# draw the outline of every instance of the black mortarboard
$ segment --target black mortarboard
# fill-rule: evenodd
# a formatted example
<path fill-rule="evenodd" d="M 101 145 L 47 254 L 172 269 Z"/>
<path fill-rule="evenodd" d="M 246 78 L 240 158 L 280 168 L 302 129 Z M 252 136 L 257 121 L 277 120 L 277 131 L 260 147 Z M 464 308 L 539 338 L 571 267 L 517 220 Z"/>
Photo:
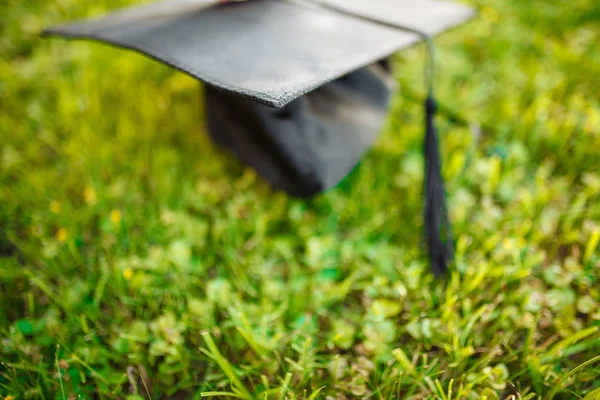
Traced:
<path fill-rule="evenodd" d="M 219 5 L 210 0 L 171 0 L 132 8 L 99 18 L 49 29 L 46 34 L 97 40 L 141 52 L 206 82 L 206 102 L 209 133 L 216 142 L 230 149 L 278 188 L 299 196 L 313 195 L 337 185 L 354 167 L 376 138 L 385 119 L 393 87 L 387 58 L 395 52 L 464 22 L 473 15 L 472 10 L 464 5 L 432 0 L 252 0 Z M 434 272 L 443 273 L 451 256 L 451 239 L 442 239 L 442 231 L 450 235 L 433 118 L 435 104 L 431 87 L 427 101 L 426 168 L 426 197 L 425 224 Z M 429 84 L 433 82 L 432 71 L 429 71 Z"/>

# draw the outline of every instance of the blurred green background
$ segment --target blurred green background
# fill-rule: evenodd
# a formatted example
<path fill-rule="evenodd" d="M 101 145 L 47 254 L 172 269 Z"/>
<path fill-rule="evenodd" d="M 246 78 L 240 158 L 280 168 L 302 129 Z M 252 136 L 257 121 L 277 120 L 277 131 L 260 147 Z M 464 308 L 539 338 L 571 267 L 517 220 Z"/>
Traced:
<path fill-rule="evenodd" d="M 307 202 L 271 190 L 254 172 L 211 144 L 206 135 L 198 82 L 136 54 L 98 44 L 39 38 L 44 26 L 102 13 L 132 0 L 2 0 L 0 12 L 0 399 L 144 398 L 199 398 L 202 394 L 264 399 L 434 398 L 439 399 L 598 399 L 600 380 L 600 7 L 598 0 L 472 0 L 481 13 L 476 20 L 439 38 L 440 79 L 438 96 L 446 111 L 464 121 L 456 123 L 444 116 L 438 117 L 456 246 L 456 266 L 448 278 L 436 282 L 429 273 L 422 241 L 422 46 L 398 54 L 394 63 L 402 87 L 386 130 L 363 162 L 338 188 Z"/>

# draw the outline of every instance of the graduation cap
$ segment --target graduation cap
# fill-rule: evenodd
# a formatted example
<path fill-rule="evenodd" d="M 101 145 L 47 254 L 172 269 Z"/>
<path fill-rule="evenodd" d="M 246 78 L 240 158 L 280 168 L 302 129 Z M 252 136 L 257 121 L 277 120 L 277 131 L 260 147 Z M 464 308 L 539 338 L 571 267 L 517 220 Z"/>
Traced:
<path fill-rule="evenodd" d="M 375 140 L 385 120 L 394 86 L 388 59 L 393 53 L 423 40 L 429 44 L 429 61 L 426 74 L 429 87 L 426 109 L 425 157 L 426 161 L 425 204 L 425 228 L 432 268 L 436 274 L 444 273 L 452 256 L 452 245 L 435 128 L 433 122 L 436 106 L 433 94 L 434 67 L 432 37 L 469 19 L 474 10 L 460 4 L 434 0 L 252 0 L 231 2 L 224 0 L 168 0 L 162 2 L 125 9 L 100 18 L 73 23 L 46 30 L 44 34 L 96 40 L 140 52 L 205 82 L 208 132 L 214 141 L 231 150 L 243 161 L 251 165 L 274 186 L 297 196 L 311 196 L 335 186 L 353 169 Z"/>

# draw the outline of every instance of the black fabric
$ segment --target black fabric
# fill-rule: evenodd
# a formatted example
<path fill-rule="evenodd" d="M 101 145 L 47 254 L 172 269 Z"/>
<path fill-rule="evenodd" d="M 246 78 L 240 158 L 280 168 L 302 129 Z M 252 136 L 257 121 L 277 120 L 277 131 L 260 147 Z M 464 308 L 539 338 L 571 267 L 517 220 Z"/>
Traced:
<path fill-rule="evenodd" d="M 310 196 L 335 186 L 351 171 L 376 138 L 386 118 L 392 85 L 388 71 L 382 65 L 387 65 L 387 59 L 380 63 L 361 69 L 323 86 L 280 109 L 274 109 L 239 96 L 210 86 L 206 88 L 206 103 L 209 133 L 216 142 L 233 151 L 242 161 L 251 165 L 274 186 L 297 196 Z"/>

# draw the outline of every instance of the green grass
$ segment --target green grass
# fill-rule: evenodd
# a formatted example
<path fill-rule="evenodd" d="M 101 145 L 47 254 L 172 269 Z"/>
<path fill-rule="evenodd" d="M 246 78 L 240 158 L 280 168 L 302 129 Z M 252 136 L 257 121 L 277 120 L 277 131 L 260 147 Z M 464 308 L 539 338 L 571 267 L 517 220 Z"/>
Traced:
<path fill-rule="evenodd" d="M 403 87 L 386 130 L 362 163 L 338 188 L 307 202 L 274 191 L 251 171 L 213 145 L 206 136 L 197 81 L 140 56 L 98 44 L 41 39 L 37 35 L 45 26 L 102 12 L 129 2 L 125 0 L 2 0 L 0 10 L 0 398 L 193 398 L 228 395 L 244 399 L 389 399 L 589 399 L 600 398 L 600 92 L 600 3 L 596 0 L 480 0 L 480 18 L 439 38 L 441 73 L 438 96 L 447 113 L 468 124 L 438 118 L 456 243 L 456 264 L 451 275 L 437 282 L 429 272 L 422 239 L 422 105 L 422 46 L 397 56 L 397 75 Z"/>

